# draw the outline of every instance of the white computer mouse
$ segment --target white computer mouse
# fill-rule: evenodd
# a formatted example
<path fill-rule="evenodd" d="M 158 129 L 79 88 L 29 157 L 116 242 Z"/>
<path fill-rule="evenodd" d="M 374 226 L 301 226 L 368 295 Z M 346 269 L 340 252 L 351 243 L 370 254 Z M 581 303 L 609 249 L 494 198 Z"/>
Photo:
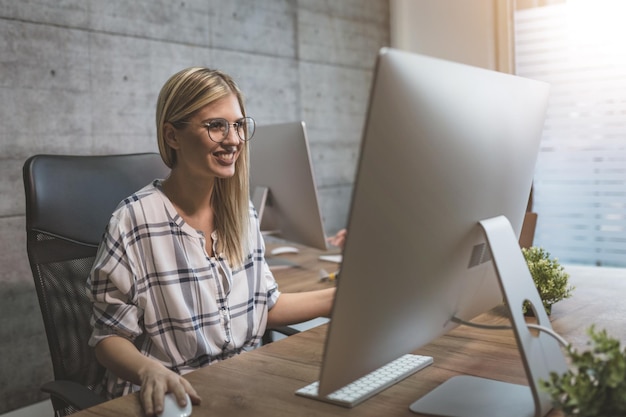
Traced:
<path fill-rule="evenodd" d="M 167 393 L 164 398 L 164 405 L 162 413 L 158 414 L 161 417 L 187 417 L 191 416 L 192 412 L 192 404 L 189 395 L 187 395 L 187 399 L 186 406 L 182 407 L 179 405 L 174 394 L 172 393 Z"/>
<path fill-rule="evenodd" d="M 289 246 L 280 246 L 275 248 L 270 251 L 271 255 L 292 254 L 298 253 L 299 249 L 295 247 Z"/>

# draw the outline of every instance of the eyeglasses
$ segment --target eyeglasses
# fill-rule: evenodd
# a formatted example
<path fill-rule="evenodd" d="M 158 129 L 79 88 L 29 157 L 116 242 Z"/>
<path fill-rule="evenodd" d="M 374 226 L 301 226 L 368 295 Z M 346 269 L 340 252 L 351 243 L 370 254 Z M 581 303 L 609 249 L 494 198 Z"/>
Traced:
<path fill-rule="evenodd" d="M 228 136 L 231 125 L 236 131 L 238 136 L 242 141 L 247 142 L 253 137 L 256 126 L 255 120 L 251 117 L 244 117 L 231 124 L 226 119 L 220 118 L 215 118 L 201 124 L 207 129 L 207 131 L 210 139 L 216 143 L 222 143 Z M 177 122 L 183 124 L 192 124 L 192 122 Z"/>

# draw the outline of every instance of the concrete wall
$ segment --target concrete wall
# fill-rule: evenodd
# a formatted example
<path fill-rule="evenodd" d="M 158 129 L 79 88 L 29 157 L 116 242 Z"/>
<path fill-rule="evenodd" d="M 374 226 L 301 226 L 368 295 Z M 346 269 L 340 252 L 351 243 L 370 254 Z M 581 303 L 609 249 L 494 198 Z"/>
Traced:
<path fill-rule="evenodd" d="M 389 44 L 389 6 L 387 0 L 228 0 L 132 0 L 0 0 L 0 413 L 43 399 L 38 386 L 52 377 L 45 337 L 25 251 L 24 201 L 21 168 L 26 157 L 39 153 L 98 154 L 155 151 L 154 108 L 158 91 L 169 75 L 189 65 L 203 65 L 219 68 L 233 75 L 247 95 L 249 112 L 262 124 L 305 119 L 309 129 L 313 158 L 327 232 L 332 233 L 345 224 L 375 56 L 379 47 Z"/>

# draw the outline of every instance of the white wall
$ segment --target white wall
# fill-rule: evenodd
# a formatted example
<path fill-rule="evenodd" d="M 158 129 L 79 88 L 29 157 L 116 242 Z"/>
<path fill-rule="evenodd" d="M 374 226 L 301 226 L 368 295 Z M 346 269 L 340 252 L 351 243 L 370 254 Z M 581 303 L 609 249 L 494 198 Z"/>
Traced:
<path fill-rule="evenodd" d="M 512 0 L 390 0 L 390 34 L 391 46 L 395 48 L 504 72 L 513 72 L 512 29 Z"/>

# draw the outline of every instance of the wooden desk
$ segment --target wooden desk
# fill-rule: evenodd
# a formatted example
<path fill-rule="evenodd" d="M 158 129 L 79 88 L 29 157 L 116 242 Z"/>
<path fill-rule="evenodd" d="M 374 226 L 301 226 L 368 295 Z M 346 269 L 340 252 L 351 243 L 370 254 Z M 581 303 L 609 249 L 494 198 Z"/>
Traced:
<path fill-rule="evenodd" d="M 397 416 L 416 417 L 408 408 L 409 404 L 455 374 L 467 374 L 522 384 L 526 381 L 512 331 L 483 330 L 461 326 L 414 353 L 434 356 L 434 364 L 386 390 L 352 410 L 296 396 L 295 390 L 317 379 L 322 359 L 324 342 L 327 327 L 324 325 L 191 373 L 186 376 L 203 398 L 202 404 L 193 408 L 193 416 L 345 416 Z M 586 330 L 594 321 L 600 328 L 606 327 L 612 335 L 626 342 L 626 307 L 622 306 L 621 299 L 626 292 L 626 270 L 618 270 L 578 267 L 570 267 L 571 281 L 577 287 L 572 298 L 556 304 L 553 308 L 552 319 L 554 329 L 577 346 L 584 347 L 586 340 Z M 333 284 L 319 282 L 319 268 L 333 270 L 333 264 L 320 263 L 317 259 L 319 252 L 308 250 L 295 256 L 303 268 L 276 271 L 275 275 L 280 282 L 283 291 L 297 291 L 328 286 Z M 76 414 L 76 417 L 142 416 L 142 412 L 136 395 L 129 395 Z M 481 322 L 502 323 L 507 321 L 497 310 L 479 317 Z M 549 417 L 563 416 L 560 412 L 553 411 Z"/>
<path fill-rule="evenodd" d="M 319 259 L 319 254 L 326 254 L 326 252 L 304 247 L 298 245 L 290 244 L 290 246 L 296 246 L 300 248 L 300 253 L 296 254 L 285 254 L 277 256 L 277 258 L 283 258 L 294 262 L 299 266 L 285 269 L 272 269 L 274 275 L 279 285 L 280 290 L 287 293 L 292 292 L 299 292 L 326 288 L 334 286 L 334 283 L 328 281 L 320 282 L 320 270 L 324 269 L 328 272 L 333 272 L 337 270 L 339 266 L 337 263 L 321 261 Z M 267 244 L 268 253 L 274 247 L 279 245 L 273 244 Z"/>

